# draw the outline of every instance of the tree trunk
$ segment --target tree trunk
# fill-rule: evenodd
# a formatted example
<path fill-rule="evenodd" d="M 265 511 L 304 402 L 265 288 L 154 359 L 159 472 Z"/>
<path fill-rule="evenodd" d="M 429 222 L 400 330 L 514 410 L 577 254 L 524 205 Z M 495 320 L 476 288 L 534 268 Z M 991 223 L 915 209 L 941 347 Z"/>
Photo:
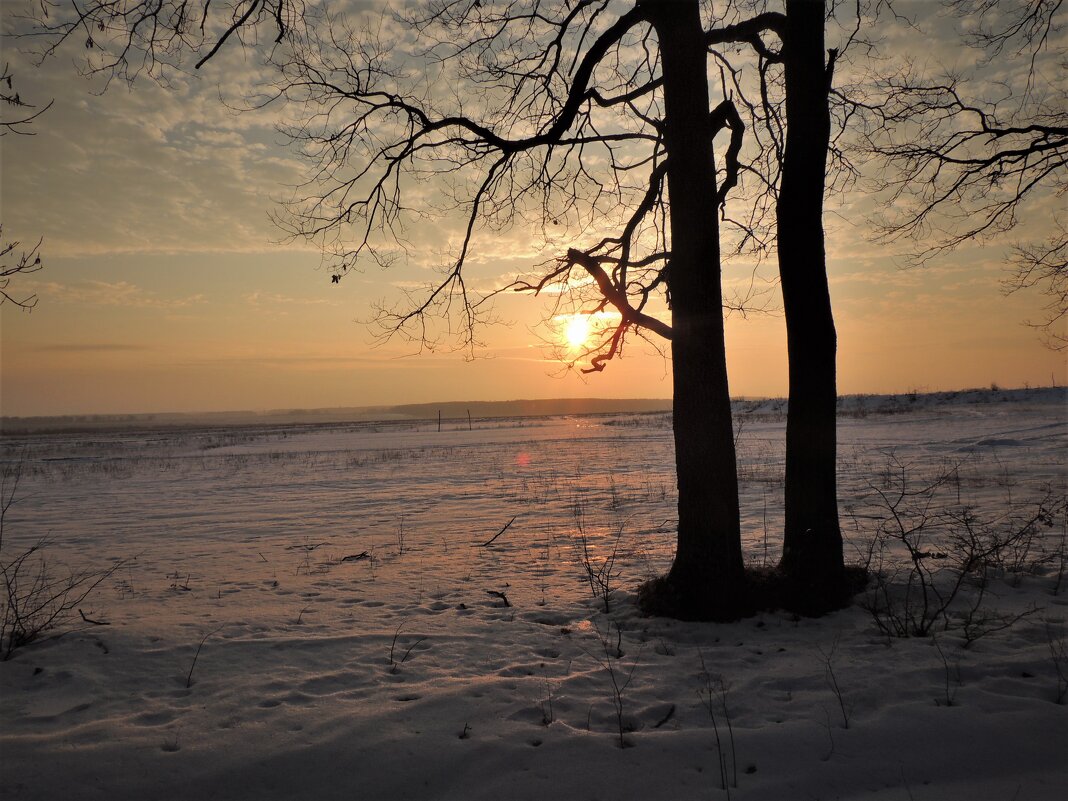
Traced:
<path fill-rule="evenodd" d="M 748 609 L 741 549 L 736 467 L 725 356 L 715 179 L 705 53 L 697 1 L 651 0 L 646 4 L 660 43 L 663 74 L 670 211 L 671 254 L 669 280 L 672 315 L 672 351 L 674 432 L 678 489 L 678 536 L 676 556 L 670 574 L 644 588 L 642 602 L 647 610 L 686 618 L 735 619 Z"/>
<path fill-rule="evenodd" d="M 836 337 L 828 287 L 822 217 L 830 127 L 828 96 L 832 66 L 824 61 L 825 0 L 786 0 L 786 30 L 784 54 L 787 132 L 782 178 L 777 207 L 778 255 L 788 341 L 789 371 L 789 401 L 786 442 L 784 546 L 781 567 L 787 579 L 793 607 L 816 614 L 845 602 L 842 541 L 838 517 L 836 485 Z"/>

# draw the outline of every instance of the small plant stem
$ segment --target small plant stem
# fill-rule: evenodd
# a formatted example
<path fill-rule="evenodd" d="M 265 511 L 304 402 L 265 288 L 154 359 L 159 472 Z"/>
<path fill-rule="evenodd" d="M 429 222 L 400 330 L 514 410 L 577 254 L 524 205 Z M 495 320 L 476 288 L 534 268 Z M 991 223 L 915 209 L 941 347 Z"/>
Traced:
<path fill-rule="evenodd" d="M 205 634 L 198 646 L 188 673 L 186 683 L 185 685 L 187 689 L 191 687 L 193 673 L 201 651 L 207 639 L 220 631 L 224 627 L 221 626 Z"/>

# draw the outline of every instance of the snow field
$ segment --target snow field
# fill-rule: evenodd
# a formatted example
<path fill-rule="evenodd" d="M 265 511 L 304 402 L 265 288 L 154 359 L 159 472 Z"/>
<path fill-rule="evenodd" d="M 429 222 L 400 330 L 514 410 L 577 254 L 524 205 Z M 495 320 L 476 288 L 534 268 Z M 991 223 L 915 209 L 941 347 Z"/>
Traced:
<path fill-rule="evenodd" d="M 929 638 L 887 639 L 858 604 L 818 621 L 772 612 L 725 626 L 643 618 L 633 605 L 635 587 L 671 564 L 675 500 L 670 422 L 662 415 L 525 420 L 437 432 L 433 424 L 45 436 L 3 443 L 8 467 L 23 452 L 22 497 L 5 519 L 5 551 L 49 536 L 51 567 L 122 564 L 83 609 L 90 618 L 107 621 L 23 648 L 0 667 L 0 796 L 13 798 L 666 799 L 728 798 L 1060 799 L 1068 792 L 1068 707 L 1056 703 L 1058 679 L 1051 648 L 1064 643 L 1067 587 L 1055 596 L 1058 565 L 1038 557 L 1055 553 L 1061 528 L 1043 529 L 1026 573 L 994 577 L 986 603 L 1004 613 L 1041 609 L 965 648 L 957 631 Z M 963 502 L 990 518 L 1065 489 L 1068 418 L 1063 395 L 1031 392 L 1000 402 L 908 400 L 843 417 L 840 427 L 842 504 L 848 554 L 861 554 L 874 526 L 871 488 L 896 480 L 900 463 L 916 483 L 956 470 L 958 479 L 936 496 L 939 503 Z M 749 562 L 773 564 L 781 547 L 782 410 L 754 404 L 738 430 L 744 535 Z M 590 589 L 582 559 L 599 569 L 615 554 L 609 613 Z M 627 746 L 621 749 L 616 705 L 620 697 Z M 721 788 L 721 756 L 731 786 Z"/>

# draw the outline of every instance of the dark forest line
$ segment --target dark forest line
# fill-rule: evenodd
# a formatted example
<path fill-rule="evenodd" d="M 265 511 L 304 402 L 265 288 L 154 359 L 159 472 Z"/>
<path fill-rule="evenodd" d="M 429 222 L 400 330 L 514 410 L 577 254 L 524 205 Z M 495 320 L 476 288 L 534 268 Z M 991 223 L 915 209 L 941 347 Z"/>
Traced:
<path fill-rule="evenodd" d="M 436 420 L 440 411 L 442 422 L 474 420 L 499 418 L 671 412 L 671 399 L 558 398 L 554 399 L 522 399 L 495 401 L 455 401 L 375 406 L 181 413 L 101 414 L 19 417 L 0 417 L 0 433 L 7 435 L 34 433 L 124 430 L 136 431 L 175 427 L 206 426 L 283 425 Z M 916 408 L 975 403 L 1028 401 L 1044 403 L 1068 403 L 1068 387 L 1054 387 L 1005 389 L 999 386 L 934 392 L 913 391 L 895 394 L 863 394 L 843 395 L 838 400 L 839 414 L 847 416 L 904 412 Z M 735 415 L 784 414 L 788 406 L 785 398 L 741 398 L 732 400 Z"/>

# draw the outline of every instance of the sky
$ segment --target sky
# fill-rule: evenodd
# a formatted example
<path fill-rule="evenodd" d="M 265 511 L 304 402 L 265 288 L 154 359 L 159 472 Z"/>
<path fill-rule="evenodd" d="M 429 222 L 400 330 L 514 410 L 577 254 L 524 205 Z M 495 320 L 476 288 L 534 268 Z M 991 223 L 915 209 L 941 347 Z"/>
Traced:
<path fill-rule="evenodd" d="M 37 66 L 8 38 L 1 59 L 10 62 L 22 97 L 53 106 L 34 124 L 35 135 L 0 137 L 0 213 L 5 239 L 40 244 L 45 268 L 11 288 L 40 297 L 30 314 L 5 303 L 0 309 L 0 411 L 4 416 L 309 408 L 458 400 L 572 397 L 671 397 L 670 365 L 657 349 L 636 341 L 602 373 L 590 377 L 569 369 L 557 358 L 562 340 L 548 301 L 526 295 L 502 295 L 493 312 L 500 323 L 480 332 L 475 358 L 446 350 L 425 352 L 409 341 L 380 342 L 367 324 L 374 305 L 427 282 L 457 233 L 446 218 L 417 232 L 418 251 L 408 263 L 350 275 L 335 285 L 315 248 L 286 239 L 269 216 L 305 174 L 305 166 L 275 128 L 281 112 L 238 112 L 233 109 L 264 72 L 254 59 L 237 48 L 224 50 L 197 75 L 179 75 L 168 88 L 146 80 L 104 87 L 77 75 L 75 47 Z M 1035 292 L 1003 295 L 1006 249 L 1014 238 L 962 247 L 922 268 L 905 268 L 901 249 L 873 243 L 870 215 L 878 203 L 860 188 L 827 203 L 828 268 L 839 339 L 839 390 L 841 394 L 1068 383 L 1064 354 L 1050 351 L 1026 321 L 1041 318 L 1044 298 Z M 730 317 L 726 323 L 731 393 L 737 396 L 779 396 L 787 391 L 785 330 L 772 273 L 764 268 L 760 284 L 769 291 L 773 313 Z M 473 285 L 484 287 L 531 266 L 538 259 L 524 232 L 477 232 L 470 267 Z M 1044 195 L 1030 207 L 1016 238 L 1049 229 L 1056 199 Z M 949 64 L 970 56 L 950 37 L 927 47 L 930 58 Z M 725 283 L 744 286 L 751 268 L 728 264 Z M 909 34 L 889 31 L 884 46 L 897 47 Z"/>

